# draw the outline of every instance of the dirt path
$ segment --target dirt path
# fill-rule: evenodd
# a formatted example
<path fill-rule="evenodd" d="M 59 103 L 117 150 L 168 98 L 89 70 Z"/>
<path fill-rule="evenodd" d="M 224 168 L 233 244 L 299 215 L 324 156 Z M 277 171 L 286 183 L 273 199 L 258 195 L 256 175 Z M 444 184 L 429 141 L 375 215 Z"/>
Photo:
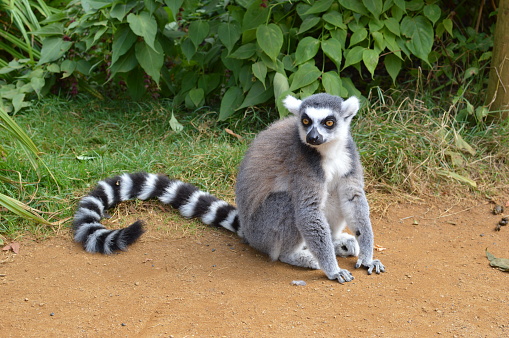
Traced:
<path fill-rule="evenodd" d="M 355 259 L 340 259 L 340 266 L 352 270 L 356 280 L 343 285 L 327 280 L 322 272 L 301 269 L 277 262 L 271 262 L 226 232 L 219 230 L 199 229 L 197 233 L 179 238 L 160 230 L 157 224 L 150 226 L 143 239 L 128 251 L 118 255 L 106 256 L 87 254 L 66 235 L 38 243 L 22 241 L 19 254 L 1 252 L 0 276 L 0 336 L 208 336 L 255 337 L 347 336 L 414 337 L 435 336 L 501 337 L 509 335 L 509 274 L 490 267 L 484 253 L 486 247 L 497 257 L 509 257 L 509 227 L 503 227 L 499 233 L 493 230 L 500 217 L 490 214 L 490 204 L 479 203 L 454 207 L 444 204 L 441 208 L 392 204 L 386 216 L 373 215 L 377 245 L 387 249 L 375 254 L 387 266 L 387 273 L 368 276 L 364 270 L 354 270 Z M 291 286 L 292 280 L 305 280 L 306 286 Z M 140 213 L 132 217 L 147 218 L 152 216 Z"/>

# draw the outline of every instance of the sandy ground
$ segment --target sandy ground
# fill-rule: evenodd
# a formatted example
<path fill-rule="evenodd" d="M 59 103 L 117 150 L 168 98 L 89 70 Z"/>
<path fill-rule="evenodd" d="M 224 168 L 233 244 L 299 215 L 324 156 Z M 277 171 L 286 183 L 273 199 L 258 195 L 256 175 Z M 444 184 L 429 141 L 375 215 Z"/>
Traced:
<path fill-rule="evenodd" d="M 365 337 L 422 337 L 437 336 L 498 337 L 509 336 L 509 274 L 490 267 L 485 256 L 486 247 L 496 256 L 509 258 L 509 225 L 495 233 L 494 229 L 501 216 L 491 215 L 492 205 L 481 201 L 453 206 L 445 201 L 436 206 L 392 204 L 383 215 L 373 213 L 375 244 L 386 249 L 375 253 L 388 268 L 382 275 L 368 275 L 364 269 L 354 270 L 355 258 L 339 259 L 340 266 L 351 270 L 356 278 L 352 282 L 343 284 L 328 280 L 322 272 L 297 268 L 278 262 L 272 262 L 226 231 L 202 228 L 188 232 L 167 231 L 167 224 L 158 224 L 164 215 L 160 208 L 151 208 L 128 217 L 149 220 L 148 231 L 129 251 L 109 256 L 85 253 L 72 239 L 64 228 L 61 235 L 42 241 L 21 240 L 19 254 L 5 251 L 0 254 L 0 335 L 4 337 L 49 336 L 91 337 L 96 336 L 144 336 L 183 337 L 187 336 L 268 337 L 338 336 Z M 177 229 L 188 221 L 174 217 Z M 293 280 L 305 280 L 306 286 L 290 285 Z"/>

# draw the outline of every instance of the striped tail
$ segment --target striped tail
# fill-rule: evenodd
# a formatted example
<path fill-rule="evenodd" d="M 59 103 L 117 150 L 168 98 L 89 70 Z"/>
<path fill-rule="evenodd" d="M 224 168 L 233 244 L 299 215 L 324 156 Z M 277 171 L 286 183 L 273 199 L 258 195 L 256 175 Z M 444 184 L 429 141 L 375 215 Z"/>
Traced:
<path fill-rule="evenodd" d="M 177 180 L 173 180 L 164 175 L 141 173 L 135 173 L 112 177 L 99 182 L 96 188 L 80 200 L 78 209 L 74 217 L 73 225 L 75 241 L 83 244 L 84 249 L 89 252 L 97 252 L 105 254 L 110 254 L 118 250 L 126 250 L 127 246 L 135 242 L 144 233 L 142 221 L 137 221 L 126 228 L 115 230 L 106 229 L 100 222 L 107 210 L 122 201 L 134 199 L 146 200 L 154 198 L 179 210 L 182 215 L 187 218 L 199 217 L 206 225 L 220 226 L 236 233 L 240 227 L 236 208 L 224 201 L 220 200 L 214 196 L 200 190 L 193 185 Z"/>

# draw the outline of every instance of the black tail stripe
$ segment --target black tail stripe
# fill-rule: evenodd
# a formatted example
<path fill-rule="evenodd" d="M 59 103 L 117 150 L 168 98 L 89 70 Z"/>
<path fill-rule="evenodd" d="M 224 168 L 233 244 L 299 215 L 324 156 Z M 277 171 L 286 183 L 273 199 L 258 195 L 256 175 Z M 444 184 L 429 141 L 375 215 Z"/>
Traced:
<path fill-rule="evenodd" d="M 75 226 L 75 227 L 81 225 L 81 224 L 94 223 L 99 221 L 100 219 L 91 215 L 82 214 L 84 215 L 74 220 Z"/>
<path fill-rule="evenodd" d="M 148 174 L 143 172 L 139 172 L 141 173 L 137 173 L 131 174 L 129 175 L 132 181 L 132 185 L 129 198 L 134 198 L 139 195 L 144 187 Z"/>
<path fill-rule="evenodd" d="M 110 207 L 109 205 L 107 196 L 105 192 L 104 191 L 103 187 L 99 185 L 94 190 L 89 193 L 89 196 L 95 197 L 101 200 L 105 208 L 105 210 L 109 208 Z"/>
<path fill-rule="evenodd" d="M 240 216 L 236 215 L 233 221 L 232 226 L 236 233 L 237 231 L 238 233 L 238 231 L 240 227 L 239 217 Z"/>
<path fill-rule="evenodd" d="M 183 183 L 178 189 L 175 197 L 171 203 L 170 203 L 172 207 L 177 209 L 184 204 L 188 202 L 188 198 L 196 191 L 200 189 L 190 184 L 186 183 Z"/>
<path fill-rule="evenodd" d="M 103 233 L 96 238 L 95 252 L 104 253 L 105 253 L 104 242 L 105 244 L 106 237 L 113 231 L 109 231 Z"/>
<path fill-rule="evenodd" d="M 91 210 L 95 212 L 99 215 L 103 215 L 102 214 L 100 207 L 95 203 L 91 201 L 86 201 L 86 200 L 79 203 L 79 207 Z"/>
<path fill-rule="evenodd" d="M 233 206 L 229 205 L 226 205 L 219 207 L 216 212 L 216 216 L 214 220 L 213 225 L 217 226 L 221 226 L 221 224 L 220 223 L 227 219 L 230 212 L 231 211 L 235 209 Z"/>
<path fill-rule="evenodd" d="M 149 199 L 156 198 L 163 195 L 165 192 L 165 190 L 173 180 L 170 179 L 166 176 L 162 175 L 158 175 L 157 178 L 154 188 L 149 197 Z"/>
<path fill-rule="evenodd" d="M 210 195 L 203 195 L 199 197 L 197 202 L 193 211 L 193 216 L 191 217 L 200 217 L 207 213 L 209 210 L 210 205 L 214 202 L 219 200 L 214 196 Z"/>

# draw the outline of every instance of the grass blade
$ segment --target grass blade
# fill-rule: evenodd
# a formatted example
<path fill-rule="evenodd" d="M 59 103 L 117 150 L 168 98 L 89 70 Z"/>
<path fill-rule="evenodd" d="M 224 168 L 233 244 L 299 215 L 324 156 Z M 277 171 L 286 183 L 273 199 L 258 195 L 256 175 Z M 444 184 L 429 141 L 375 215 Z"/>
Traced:
<path fill-rule="evenodd" d="M 47 225 L 51 225 L 51 223 L 43 218 L 39 215 L 35 213 L 35 209 L 34 209 L 23 203 L 17 200 L 5 195 L 0 193 L 0 205 L 12 212 L 22 217 L 33 220 L 37 222 L 42 223 Z"/>

